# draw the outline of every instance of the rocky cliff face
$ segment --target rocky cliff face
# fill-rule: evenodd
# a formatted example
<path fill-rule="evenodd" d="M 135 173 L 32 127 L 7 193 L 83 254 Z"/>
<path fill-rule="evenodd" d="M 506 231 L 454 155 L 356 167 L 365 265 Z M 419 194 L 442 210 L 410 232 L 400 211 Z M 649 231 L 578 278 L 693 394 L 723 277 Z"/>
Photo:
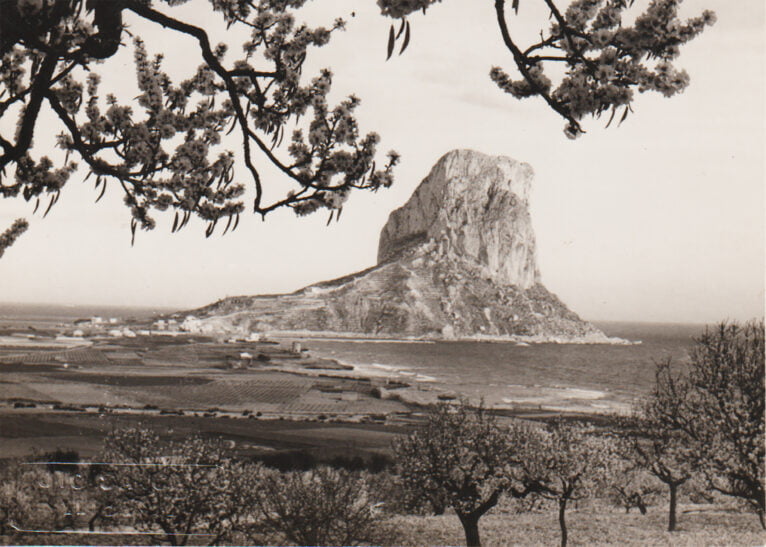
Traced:
<path fill-rule="evenodd" d="M 535 253 L 535 239 L 528 208 L 528 199 L 533 172 L 529 165 L 504 157 L 493 157 L 469 150 L 455 150 L 442 157 L 419 186 L 406 204 L 392 213 L 382 231 L 379 242 L 378 263 L 396 260 L 404 251 L 429 242 L 436 242 L 441 254 L 464 259 L 477 265 L 484 275 L 503 285 L 514 285 L 521 289 L 527 289 L 539 282 Z"/>
<path fill-rule="evenodd" d="M 583 321 L 541 284 L 535 256 L 535 240 L 528 209 L 529 192 L 533 173 L 529 165 L 504 157 L 493 157 L 469 150 L 456 150 L 442 156 L 405 205 L 392 213 L 381 233 L 377 266 L 342 278 L 313 285 L 287 295 L 240 297 L 226 299 L 194 312 L 203 331 L 317 331 L 389 336 L 440 336 L 444 337 L 505 336 L 526 336 L 541 340 L 574 340 L 603 341 L 604 335 L 589 323 Z"/>

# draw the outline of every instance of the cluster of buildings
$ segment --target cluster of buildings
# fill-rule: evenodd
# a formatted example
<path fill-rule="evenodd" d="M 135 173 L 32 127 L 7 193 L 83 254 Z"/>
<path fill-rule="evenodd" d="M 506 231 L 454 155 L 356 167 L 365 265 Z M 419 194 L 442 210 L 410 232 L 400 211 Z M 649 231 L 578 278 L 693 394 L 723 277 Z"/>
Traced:
<path fill-rule="evenodd" d="M 175 318 L 162 318 L 154 320 L 151 324 L 143 324 L 140 328 L 132 327 L 122 324 L 121 318 L 95 316 L 88 319 L 79 319 L 74 322 L 75 328 L 71 333 L 71 337 L 80 338 L 93 335 L 105 335 L 116 338 L 133 338 L 137 336 L 148 336 L 155 335 L 174 336 L 184 333 L 210 335 L 219 334 L 215 326 L 193 315 L 188 315 L 182 320 Z M 263 341 L 264 335 L 257 332 L 250 333 L 234 336 L 222 341 L 228 343 L 251 342 Z"/>

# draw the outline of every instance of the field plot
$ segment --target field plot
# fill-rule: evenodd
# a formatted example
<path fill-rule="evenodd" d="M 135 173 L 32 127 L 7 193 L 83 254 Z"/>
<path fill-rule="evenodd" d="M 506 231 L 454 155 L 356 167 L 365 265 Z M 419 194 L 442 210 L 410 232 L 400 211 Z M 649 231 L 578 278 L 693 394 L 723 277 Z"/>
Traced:
<path fill-rule="evenodd" d="M 401 425 L 369 424 L 351 425 L 290 420 L 229 419 L 195 416 L 165 416 L 154 414 L 104 414 L 49 412 L 43 413 L 16 414 L 0 413 L 0 459 L 30 456 L 36 452 L 60 449 L 77 451 L 82 457 L 92 457 L 101 449 L 103 439 L 111 430 L 139 426 L 156 429 L 163 437 L 179 439 L 195 434 L 218 437 L 229 441 L 238 454 L 245 456 L 276 450 L 306 450 L 347 455 L 356 450 L 381 452 L 388 451 L 395 436 L 407 430 Z"/>
<path fill-rule="evenodd" d="M 380 400 L 372 397 L 368 394 L 361 394 L 357 391 L 352 390 L 328 393 L 314 387 L 297 399 L 283 404 L 279 409 L 286 412 L 322 414 L 328 415 L 335 414 L 385 414 L 406 411 L 407 407 L 401 402 L 390 400 Z"/>
<path fill-rule="evenodd" d="M 400 412 L 407 409 L 402 403 L 377 399 L 372 396 L 372 386 L 369 381 L 301 375 L 270 370 L 240 370 L 196 369 L 192 372 L 183 367 L 106 367 L 90 366 L 77 369 L 66 369 L 53 365 L 34 365 L 13 364 L 0 367 L 0 373 L 7 383 L 8 390 L 0 390 L 0 400 L 54 401 L 74 405 L 97 405 L 142 407 L 152 405 L 165 409 L 205 410 L 212 407 L 238 411 L 250 409 L 268 412 L 331 414 L 350 414 Z"/>
<path fill-rule="evenodd" d="M 18 400 L 35 401 L 46 401 L 45 394 L 32 388 L 28 384 L 10 381 L 0 381 L 0 397 L 10 401 Z"/>
<path fill-rule="evenodd" d="M 29 383 L 29 387 L 44 395 L 42 401 L 51 400 L 70 405 L 106 405 L 115 406 L 119 405 L 138 406 L 142 404 L 140 394 L 136 393 L 124 392 L 104 386 L 82 383 L 52 382 L 45 383 Z"/>
<path fill-rule="evenodd" d="M 231 440 L 243 453 L 257 453 L 264 450 L 327 449 L 343 454 L 348 447 L 384 451 L 390 446 L 391 432 L 365 433 L 370 428 L 383 427 L 386 415 L 397 416 L 410 410 L 404 403 L 374 397 L 373 380 L 347 377 L 348 371 L 335 370 L 337 363 L 331 360 L 314 359 L 273 343 L 220 343 L 211 339 L 179 335 L 111 339 L 95 338 L 93 346 L 43 351 L 38 349 L 0 355 L 0 458 L 22 457 L 33 452 L 64 448 L 78 451 L 83 457 L 98 452 L 103 437 L 112 429 L 140 424 L 155 424 L 164 435 L 199 434 L 221 436 Z M 339 426 L 344 420 L 346 427 L 324 438 L 323 433 Z"/>
<path fill-rule="evenodd" d="M 389 445 L 393 439 L 390 432 L 369 429 L 358 427 L 318 428 L 315 427 L 282 432 L 282 435 L 297 438 L 307 439 L 316 438 L 322 438 L 326 441 L 347 442 L 353 438 L 353 444 L 360 447 L 374 448 Z"/>
<path fill-rule="evenodd" d="M 213 381 L 208 378 L 197 376 L 177 376 L 155 375 L 122 375 L 68 372 L 64 374 L 50 375 L 50 380 L 62 380 L 70 382 L 78 382 L 90 384 L 94 384 L 127 387 L 162 386 L 195 386 L 204 385 Z"/>
<path fill-rule="evenodd" d="M 207 338 L 192 336 L 142 336 L 131 339 L 120 339 L 119 344 L 111 341 L 108 347 L 110 353 L 119 352 L 136 355 L 143 359 L 145 363 L 166 364 L 189 367 L 212 367 L 216 368 L 225 367 L 230 360 L 238 360 L 241 353 L 246 352 L 255 355 L 262 352 L 266 352 L 272 357 L 290 355 L 284 348 L 275 348 L 272 344 L 256 343 L 219 343 Z"/>
<path fill-rule="evenodd" d="M 68 423 L 60 415 L 52 413 L 47 415 L 33 414 L 0 415 L 0 431 L 2 438 L 0 445 L 0 458 L 22 458 L 46 451 L 51 451 L 61 448 L 75 450 L 83 456 L 89 456 L 94 454 L 101 448 L 101 439 L 103 435 L 99 430 L 103 426 L 96 421 L 92 422 Z"/>
<path fill-rule="evenodd" d="M 52 364 L 56 363 L 76 365 L 89 365 L 100 366 L 109 365 L 111 362 L 104 352 L 96 348 L 78 348 L 74 349 L 61 351 L 38 351 L 20 354 L 13 354 L 0 357 L 0 362 L 11 363 L 19 363 L 35 365 L 38 364 Z"/>
<path fill-rule="evenodd" d="M 294 401 L 311 388 L 311 380 L 298 377 L 288 378 L 279 379 L 239 380 L 220 380 L 202 385 L 181 385 L 172 390 L 150 385 L 142 388 L 140 394 L 141 400 L 153 404 L 175 408 L 197 408 L 216 407 L 237 409 L 250 407 L 256 404 L 268 406 L 271 411 L 278 406 Z"/>

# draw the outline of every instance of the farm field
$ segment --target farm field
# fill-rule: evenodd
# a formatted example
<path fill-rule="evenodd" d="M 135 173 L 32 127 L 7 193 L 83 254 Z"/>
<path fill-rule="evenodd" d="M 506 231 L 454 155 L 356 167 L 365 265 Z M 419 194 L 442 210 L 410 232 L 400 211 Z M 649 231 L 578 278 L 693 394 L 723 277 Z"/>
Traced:
<path fill-rule="evenodd" d="M 139 425 L 152 428 L 170 439 L 179 439 L 195 434 L 224 438 L 235 454 L 242 456 L 262 454 L 279 450 L 312 452 L 324 457 L 354 452 L 363 455 L 388 451 L 395 436 L 407 430 L 404 425 L 331 423 L 314 421 L 249 419 L 235 419 L 195 416 L 117 414 L 101 415 L 93 413 L 31 412 L 5 413 L 0 414 L 0 428 L 2 432 L 3 458 L 22 458 L 36 452 L 46 452 L 58 449 L 77 451 L 82 458 L 92 457 L 100 451 L 104 437 L 111 431 Z"/>
<path fill-rule="evenodd" d="M 31 454 L 59 449 L 75 450 L 84 458 L 99 452 L 103 437 L 112 430 L 139 424 L 153 426 L 170 437 L 194 434 L 222 436 L 242 455 L 279 450 L 309 450 L 327 453 L 385 451 L 413 408 L 397 400 L 378 398 L 374 389 L 386 380 L 353 377 L 347 368 L 333 360 L 312 358 L 306 351 L 296 352 L 273 342 L 226 343 L 198 336 L 142 336 L 134 338 L 92 338 L 88 346 L 51 348 L 46 339 L 28 348 L 0 348 L 0 458 L 23 458 Z"/>
<path fill-rule="evenodd" d="M 102 374 L 96 371 L 82 372 L 65 370 L 28 373 L 8 373 L 2 379 L 2 399 L 8 406 L 15 403 L 62 404 L 80 406 L 104 406 L 108 411 L 127 406 L 138 410 L 150 405 L 166 410 L 202 411 L 211 408 L 222 411 L 235 412 L 246 411 L 283 414 L 307 414 L 324 413 L 343 414 L 348 416 L 371 413 L 390 413 L 406 411 L 407 406 L 392 400 L 381 400 L 373 397 L 373 386 L 370 381 L 315 376 L 311 377 L 272 371 L 255 371 L 229 374 L 213 371 L 191 373 L 187 370 L 167 370 L 159 375 L 133 369 L 120 369 L 121 374 Z"/>

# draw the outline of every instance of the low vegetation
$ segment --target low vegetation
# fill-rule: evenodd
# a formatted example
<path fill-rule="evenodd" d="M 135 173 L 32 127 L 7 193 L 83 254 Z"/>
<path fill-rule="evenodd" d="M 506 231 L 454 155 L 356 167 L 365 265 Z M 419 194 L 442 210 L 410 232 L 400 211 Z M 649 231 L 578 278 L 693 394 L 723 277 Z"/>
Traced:
<path fill-rule="evenodd" d="M 386 528 L 377 506 L 382 503 L 382 496 L 374 488 L 374 482 L 367 473 L 353 472 L 323 466 L 304 472 L 287 472 L 267 471 L 262 474 L 258 485 L 259 493 L 257 497 L 256 528 L 274 534 L 282 544 L 309 545 L 335 545 L 380 544 L 386 540 Z"/>
<path fill-rule="evenodd" d="M 70 452 L 51 453 L 34 461 L 7 465 L 0 485 L 0 540 L 7 543 L 105 543 L 217 544 L 382 545 L 454 544 L 464 539 L 469 546 L 514 544 L 586 543 L 683 544 L 763 544 L 764 502 L 764 324 L 743 325 L 723 324 L 709 330 L 695 342 L 689 363 L 678 369 L 668 362 L 658 365 L 655 389 L 636 408 L 635 416 L 592 425 L 575 419 L 531 422 L 503 418 L 460 401 L 432 406 L 423 422 L 395 440 L 392 461 L 367 462 L 346 460 L 282 469 L 238 457 L 216 439 L 193 436 L 166 441 L 149 428 L 128 428 L 111 432 L 102 452 L 86 463 Z"/>

